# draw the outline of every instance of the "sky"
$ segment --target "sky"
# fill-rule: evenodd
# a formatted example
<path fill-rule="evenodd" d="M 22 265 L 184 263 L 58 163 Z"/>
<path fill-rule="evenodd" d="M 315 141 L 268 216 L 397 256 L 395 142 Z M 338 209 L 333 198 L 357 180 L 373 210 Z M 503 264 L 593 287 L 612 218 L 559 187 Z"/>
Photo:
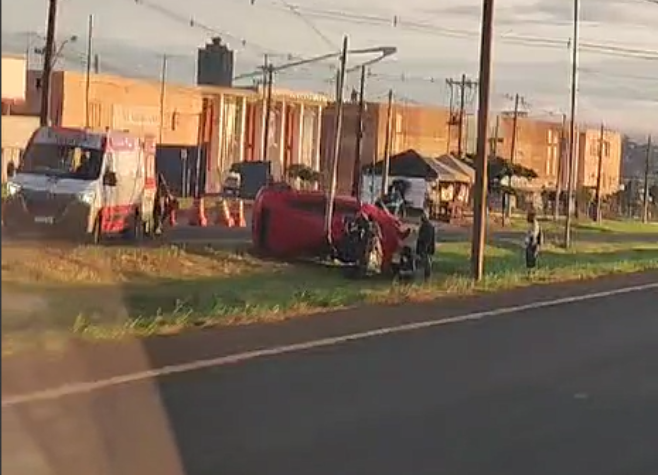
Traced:
<path fill-rule="evenodd" d="M 168 55 L 168 81 L 193 83 L 196 49 L 218 34 L 236 51 L 238 73 L 254 72 L 267 53 L 276 66 L 295 58 L 306 58 L 339 50 L 344 35 L 348 35 L 351 49 L 395 45 L 397 54 L 373 66 L 367 83 L 368 99 L 382 101 L 391 87 L 397 100 L 412 103 L 447 104 L 450 92 L 444 80 L 465 75 L 477 79 L 482 0 L 331 0 L 213 0 L 60 0 L 56 35 L 61 42 L 75 34 L 79 39 L 64 46 L 60 67 L 79 68 L 84 64 L 88 17 L 94 15 L 94 51 L 99 54 L 102 71 L 158 79 L 164 54 Z M 651 0 L 581 0 L 578 105 L 578 121 L 604 125 L 633 134 L 658 133 L 658 4 Z M 496 0 L 492 103 L 494 110 L 510 110 L 514 93 L 522 94 L 525 110 L 532 116 L 555 118 L 569 110 L 570 51 L 573 23 L 573 2 L 569 0 Z M 3 51 L 22 52 L 43 44 L 48 0 L 2 0 Z M 334 94 L 335 60 L 277 73 L 277 86 Z M 357 71 L 347 77 L 348 88 L 358 86 Z M 353 66 L 373 56 L 350 56 L 349 63 Z M 467 98 L 473 110 L 478 104 L 474 93 Z M 39 57 L 31 53 L 30 64 L 38 64 Z"/>

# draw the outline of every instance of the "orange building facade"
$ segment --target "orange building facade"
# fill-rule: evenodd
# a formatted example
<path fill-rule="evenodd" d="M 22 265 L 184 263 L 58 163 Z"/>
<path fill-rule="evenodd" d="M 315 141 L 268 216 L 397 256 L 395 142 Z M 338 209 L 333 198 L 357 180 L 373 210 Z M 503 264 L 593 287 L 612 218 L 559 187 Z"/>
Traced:
<path fill-rule="evenodd" d="M 161 145 L 186 147 L 201 146 L 207 151 L 206 192 L 218 192 L 224 175 L 235 162 L 259 160 L 263 157 L 264 104 L 262 91 L 251 89 L 213 87 L 209 86 L 181 86 L 156 82 L 109 75 L 91 75 L 88 89 L 85 73 L 57 71 L 53 73 L 50 103 L 50 121 L 56 125 L 97 129 L 123 129 L 139 135 L 154 135 Z M 275 176 L 281 176 L 290 164 L 302 163 L 315 168 L 319 167 L 320 118 L 327 101 L 324 97 L 317 95 L 274 90 L 269 131 L 267 159 L 272 162 L 272 170 Z M 27 77 L 26 100 L 21 112 L 27 114 L 39 114 L 41 100 L 40 71 L 29 71 Z"/>

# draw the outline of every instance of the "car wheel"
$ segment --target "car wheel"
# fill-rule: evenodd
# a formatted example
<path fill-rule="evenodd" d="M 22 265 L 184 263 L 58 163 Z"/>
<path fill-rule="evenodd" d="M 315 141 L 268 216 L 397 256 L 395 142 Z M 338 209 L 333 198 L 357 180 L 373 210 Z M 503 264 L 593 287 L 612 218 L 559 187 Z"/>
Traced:
<path fill-rule="evenodd" d="M 262 208 L 261 212 L 260 221 L 260 226 L 257 237 L 258 241 L 256 246 L 259 251 L 263 253 L 267 253 L 268 249 L 268 239 L 271 216 L 270 210 L 266 208 Z"/>
<path fill-rule="evenodd" d="M 127 231 L 126 237 L 131 241 L 138 242 L 142 240 L 144 236 L 145 232 L 145 224 L 142 219 L 140 214 L 136 211 L 131 221 L 131 227 Z"/>

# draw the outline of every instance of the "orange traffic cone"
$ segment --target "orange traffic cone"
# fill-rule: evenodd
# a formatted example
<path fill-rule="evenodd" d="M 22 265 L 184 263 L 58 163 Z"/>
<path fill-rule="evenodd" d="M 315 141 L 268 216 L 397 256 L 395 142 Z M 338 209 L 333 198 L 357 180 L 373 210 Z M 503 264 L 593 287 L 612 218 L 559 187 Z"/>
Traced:
<path fill-rule="evenodd" d="M 236 227 L 242 228 L 246 227 L 246 221 L 244 211 L 244 200 L 237 200 L 236 205 L 233 211 L 233 218 Z"/>
<path fill-rule="evenodd" d="M 207 218 L 205 212 L 205 203 L 203 197 L 194 199 L 193 212 L 190 218 L 189 225 L 194 226 L 207 227 Z"/>
<path fill-rule="evenodd" d="M 229 209 L 228 202 L 222 199 L 217 202 L 217 214 L 216 223 L 217 225 L 230 228 L 235 226 L 235 223 Z"/>

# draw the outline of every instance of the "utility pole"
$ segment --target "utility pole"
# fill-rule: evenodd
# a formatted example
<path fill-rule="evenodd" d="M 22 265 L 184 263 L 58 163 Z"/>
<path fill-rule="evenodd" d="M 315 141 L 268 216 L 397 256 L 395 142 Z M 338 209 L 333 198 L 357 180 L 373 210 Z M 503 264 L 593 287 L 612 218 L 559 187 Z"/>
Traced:
<path fill-rule="evenodd" d="M 570 101 L 570 128 L 569 151 L 567 191 L 567 209 L 564 233 L 564 246 L 568 249 L 571 245 L 571 235 L 572 217 L 574 210 L 574 189 L 576 185 L 578 165 L 577 162 L 577 129 L 576 125 L 577 103 L 578 65 L 579 31 L 580 0 L 574 0 L 573 21 L 572 56 L 572 61 Z"/>
<path fill-rule="evenodd" d="M 649 210 L 650 188 L 649 180 L 650 174 L 650 167 L 652 156 L 652 137 L 650 134 L 648 138 L 646 159 L 645 163 L 644 180 L 643 207 L 643 223 L 648 223 L 649 219 Z"/>
<path fill-rule="evenodd" d="M 520 95 L 516 92 L 514 99 L 513 120 L 510 153 L 510 161 L 513 165 L 515 162 L 517 145 L 518 125 L 518 119 L 520 102 L 523 100 Z M 506 227 L 506 218 L 510 215 L 511 211 L 510 201 L 508 198 L 508 193 L 503 189 L 502 199 L 503 203 L 502 218 L 502 226 Z M 510 172 L 507 178 L 509 187 L 512 188 L 512 176 Z"/>
<path fill-rule="evenodd" d="M 554 221 L 559 220 L 562 200 L 562 185 L 564 170 L 564 161 L 566 157 L 565 149 L 567 140 L 566 129 L 566 120 L 567 122 L 566 114 L 562 114 L 562 124 L 560 132 L 558 160 L 556 175 L 556 188 L 554 210 Z"/>
<path fill-rule="evenodd" d="M 85 126 L 86 128 L 90 127 L 90 113 L 89 109 L 90 101 L 91 72 L 92 68 L 92 55 L 93 21 L 93 15 L 89 15 L 88 22 L 88 36 L 87 40 L 86 63 L 85 93 Z"/>
<path fill-rule="evenodd" d="M 382 197 L 386 194 L 388 186 L 390 164 L 391 146 L 392 124 L 393 93 L 391 88 L 388 93 L 387 121 L 385 141 L 384 160 L 382 172 L 382 178 L 380 194 Z"/>
<path fill-rule="evenodd" d="M 511 141 L 510 156 L 510 160 L 513 165 L 515 163 L 516 151 L 517 138 L 518 130 L 518 119 L 521 96 L 517 93 L 514 97 L 513 123 L 513 128 Z"/>
<path fill-rule="evenodd" d="M 332 170 L 330 178 L 329 191 L 328 198 L 326 202 L 325 219 L 325 231 L 328 245 L 331 247 L 332 243 L 331 231 L 333 218 L 334 204 L 336 189 L 338 162 L 340 157 L 341 135 L 342 137 L 343 94 L 346 71 L 348 48 L 348 37 L 344 35 L 342 50 L 340 58 L 340 68 L 337 75 L 336 101 L 334 132 L 334 144 Z"/>
<path fill-rule="evenodd" d="M 459 97 L 458 136 L 458 144 L 457 151 L 459 157 L 463 156 L 464 148 L 463 144 L 466 100 L 466 91 L 472 89 L 477 86 L 477 81 L 468 79 L 466 75 L 464 73 L 459 80 L 449 79 L 446 81 L 451 89 L 451 98 L 452 96 L 452 89 L 456 87 L 459 91 Z"/>
<path fill-rule="evenodd" d="M 463 145 L 464 123 L 465 101 L 466 75 L 462 74 L 460 86 L 460 112 L 459 116 L 458 145 L 458 156 L 461 157 L 463 156 Z"/>
<path fill-rule="evenodd" d="M 268 161 L 270 124 L 272 109 L 272 99 L 273 79 L 274 69 L 273 65 L 268 63 L 266 66 L 265 85 L 265 107 L 262 143 L 262 161 Z"/>
<path fill-rule="evenodd" d="M 597 172 L 596 192 L 595 197 L 596 202 L 595 207 L 595 216 L 594 218 L 596 222 L 600 222 L 602 217 L 602 212 L 601 208 L 602 204 L 602 178 L 603 164 L 604 152 L 605 130 L 604 124 L 601 124 L 599 142 L 599 148 Z"/>
<path fill-rule="evenodd" d="M 353 171 L 352 194 L 357 200 L 361 200 L 361 181 L 362 142 L 364 130 L 364 122 L 363 118 L 364 114 L 365 106 L 364 98 L 365 92 L 366 66 L 364 64 L 361 68 L 360 86 L 358 100 L 358 114 L 357 121 L 355 155 Z"/>
<path fill-rule="evenodd" d="M 40 121 L 40 125 L 45 126 L 49 125 L 50 115 L 50 96 L 51 82 L 54 60 L 55 36 L 57 13 L 57 0 L 49 0 L 49 4 L 47 20 L 47 26 L 46 41 L 44 55 L 44 59 L 41 82 L 41 98 Z"/>
<path fill-rule="evenodd" d="M 451 144 L 452 132 L 454 108 L 454 89 L 451 83 L 451 80 L 445 80 L 450 89 L 449 90 L 450 97 L 449 102 L 449 115 L 447 123 L 448 130 L 447 131 L 447 148 L 446 153 L 449 154 L 451 153 Z"/>
<path fill-rule="evenodd" d="M 159 144 L 162 144 L 163 140 L 164 125 L 165 117 L 165 97 L 166 87 L 167 65 L 168 59 L 166 54 L 163 55 L 161 71 L 160 86 L 160 90 L 159 107 L 160 111 L 159 132 Z"/>
<path fill-rule="evenodd" d="M 489 119 L 489 100 L 491 81 L 492 55 L 494 0 L 483 0 L 482 29 L 481 37 L 479 77 L 480 81 L 478 105 L 478 129 L 476 159 L 475 167 L 476 173 L 475 181 L 474 208 L 471 257 L 472 276 L 475 281 L 481 281 L 484 271 L 485 229 L 487 210 L 487 187 L 488 183 L 487 170 L 488 162 L 486 154 L 487 147 Z"/>
<path fill-rule="evenodd" d="M 498 152 L 498 145 L 500 130 L 500 116 L 496 116 L 495 124 L 493 145 L 491 150 L 491 154 L 493 159 L 496 159 Z"/>

